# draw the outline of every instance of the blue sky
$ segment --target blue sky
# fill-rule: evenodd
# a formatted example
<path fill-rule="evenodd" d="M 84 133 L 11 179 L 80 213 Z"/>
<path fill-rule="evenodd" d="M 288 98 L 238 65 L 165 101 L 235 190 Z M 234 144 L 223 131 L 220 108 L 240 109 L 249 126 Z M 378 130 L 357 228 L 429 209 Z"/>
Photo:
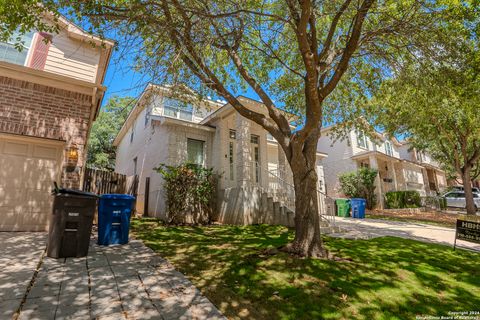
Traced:
<path fill-rule="evenodd" d="M 134 70 L 133 66 L 134 64 L 133 58 L 134 54 L 133 52 L 129 54 L 124 52 L 124 48 L 120 47 L 114 51 L 105 77 L 104 84 L 107 88 L 106 94 L 102 106 L 105 105 L 109 98 L 113 96 L 130 96 L 135 98 L 139 97 L 143 90 L 150 80 L 151 79 Z M 243 95 L 253 99 L 259 99 L 250 87 L 246 92 L 240 91 L 233 93 L 237 95 Z M 221 96 L 219 99 L 224 100 Z"/>
<path fill-rule="evenodd" d="M 141 93 L 147 82 L 141 75 L 133 70 L 131 60 L 119 60 L 119 51 L 114 51 L 112 58 L 108 67 L 104 83 L 107 88 L 106 94 L 103 103 L 104 106 L 111 96 L 125 96 L 138 97 Z"/>

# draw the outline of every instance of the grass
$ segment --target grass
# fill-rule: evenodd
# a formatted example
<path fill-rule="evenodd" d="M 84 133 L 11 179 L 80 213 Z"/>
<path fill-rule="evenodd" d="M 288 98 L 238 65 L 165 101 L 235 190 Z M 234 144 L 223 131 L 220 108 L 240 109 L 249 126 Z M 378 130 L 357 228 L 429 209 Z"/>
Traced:
<path fill-rule="evenodd" d="M 168 260 L 183 273 L 229 318 L 238 319 L 414 319 L 416 315 L 446 316 L 449 311 L 478 311 L 480 304 L 480 254 L 461 250 L 454 251 L 449 247 L 392 237 L 386 237 L 367 240 L 351 240 L 325 237 L 325 246 L 341 260 L 298 259 L 280 252 L 273 255 L 264 254 L 266 249 L 280 246 L 291 240 L 293 233 L 284 227 L 263 225 L 249 226 L 167 227 L 154 220 L 133 220 L 132 227 L 135 235 Z"/>

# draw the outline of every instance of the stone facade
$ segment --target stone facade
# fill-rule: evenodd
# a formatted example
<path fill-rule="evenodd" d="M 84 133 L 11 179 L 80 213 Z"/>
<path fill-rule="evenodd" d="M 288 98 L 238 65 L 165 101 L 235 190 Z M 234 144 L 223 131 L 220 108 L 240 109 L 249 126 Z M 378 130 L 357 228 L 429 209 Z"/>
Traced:
<path fill-rule="evenodd" d="M 85 161 L 86 143 L 92 110 L 92 96 L 6 77 L 0 77 L 0 132 L 5 133 L 65 141 L 64 158 L 62 165 L 61 186 L 71 188 L 79 188 L 81 175 Z M 73 161 L 67 157 L 67 153 L 72 147 L 76 147 L 78 151 L 78 159 Z"/>

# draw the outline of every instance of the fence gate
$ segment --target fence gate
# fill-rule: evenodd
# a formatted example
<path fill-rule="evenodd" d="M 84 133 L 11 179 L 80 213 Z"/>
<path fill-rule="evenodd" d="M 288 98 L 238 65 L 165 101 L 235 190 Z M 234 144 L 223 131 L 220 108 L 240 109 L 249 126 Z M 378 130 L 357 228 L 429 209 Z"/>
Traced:
<path fill-rule="evenodd" d="M 138 180 L 137 176 L 132 177 L 128 177 L 122 174 L 117 173 L 104 170 L 95 169 L 91 168 L 86 168 L 84 177 L 83 188 L 84 191 L 90 192 L 98 194 L 114 193 L 123 194 L 127 193 L 129 194 L 136 195 L 137 192 Z"/>

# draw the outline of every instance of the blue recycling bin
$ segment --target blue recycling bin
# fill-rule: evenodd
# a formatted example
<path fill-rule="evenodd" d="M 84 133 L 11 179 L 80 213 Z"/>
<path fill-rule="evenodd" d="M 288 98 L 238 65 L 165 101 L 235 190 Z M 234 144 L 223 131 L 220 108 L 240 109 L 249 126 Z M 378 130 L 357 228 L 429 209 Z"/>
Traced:
<path fill-rule="evenodd" d="M 98 211 L 98 245 L 123 244 L 129 243 L 128 242 L 130 219 L 135 201 L 135 197 L 123 194 L 105 194 L 100 197 Z"/>
<path fill-rule="evenodd" d="M 350 198 L 350 202 L 352 213 L 352 217 L 355 218 L 361 218 L 361 219 L 365 218 L 366 200 L 362 198 L 352 198 L 351 200 Z"/>

